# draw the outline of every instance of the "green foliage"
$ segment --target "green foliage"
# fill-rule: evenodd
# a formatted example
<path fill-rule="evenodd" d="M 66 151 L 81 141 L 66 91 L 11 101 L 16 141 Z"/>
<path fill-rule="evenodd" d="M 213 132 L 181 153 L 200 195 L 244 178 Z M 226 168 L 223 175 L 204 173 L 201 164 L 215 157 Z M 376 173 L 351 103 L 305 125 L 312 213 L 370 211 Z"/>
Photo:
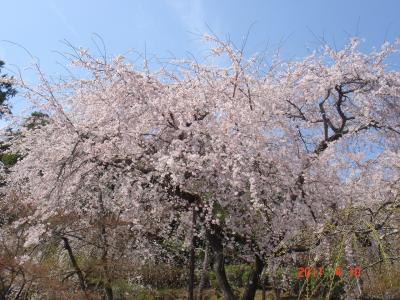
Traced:
<path fill-rule="evenodd" d="M 46 114 L 41 112 L 35 111 L 37 112 L 32 112 L 30 117 L 26 119 L 24 126 L 28 129 L 31 130 L 39 128 L 48 124 L 49 122 L 49 116 Z"/>
<path fill-rule="evenodd" d="M 181 287 L 186 285 L 186 278 L 187 272 L 185 269 L 177 267 L 170 265 L 160 263 L 158 264 L 148 264 L 144 265 L 138 269 L 138 273 L 141 278 L 141 282 L 143 285 L 150 286 L 156 288 L 164 288 L 168 287 L 172 288 L 176 287 Z"/>
<path fill-rule="evenodd" d="M 0 109 L 0 117 L 4 114 L 4 110 L 9 110 L 9 105 L 7 104 L 7 100 L 12 97 L 16 95 L 16 91 L 13 87 L 11 83 L 8 83 L 0 82 Z M 1 70 L 4 66 L 4 62 L 0 59 L 0 72 L 1 74 Z M 1 78 L 7 78 L 7 74 L 3 74 L 2 73 Z"/>
<path fill-rule="evenodd" d="M 309 278 L 297 278 L 297 271 L 293 276 L 291 283 L 292 288 L 293 286 L 293 291 L 296 295 L 300 295 L 307 298 L 316 297 L 323 299 L 329 294 L 329 299 L 340 299 L 344 292 L 344 288 L 345 284 L 341 277 L 335 276 L 335 271 L 332 269 L 324 269 L 324 276 L 320 277 L 317 275 L 315 278 L 312 273 Z"/>
<path fill-rule="evenodd" d="M 0 153 L 0 160 L 4 165 L 6 167 L 10 167 L 16 164 L 19 159 L 21 156 L 18 154 L 10 152 Z"/>
<path fill-rule="evenodd" d="M 251 271 L 251 266 L 244 264 L 240 264 L 238 265 L 230 265 L 226 266 L 226 271 L 229 282 L 235 287 L 245 287 L 249 275 Z"/>
<path fill-rule="evenodd" d="M 226 273 L 228 280 L 232 287 L 236 289 L 245 287 L 247 282 L 247 280 L 251 270 L 251 266 L 249 265 L 243 264 L 240 264 L 236 265 L 226 265 L 225 268 Z M 217 289 L 217 284 L 215 272 L 211 271 L 209 272 L 208 273 L 208 277 L 211 283 L 212 287 Z"/>
<path fill-rule="evenodd" d="M 213 216 L 217 217 L 220 221 L 222 224 L 225 220 L 226 216 L 227 215 L 225 210 L 224 209 L 218 202 L 214 202 L 212 213 L 213 213 Z"/>
<path fill-rule="evenodd" d="M 0 161 L 4 166 L 6 168 L 13 167 L 11 166 L 15 165 L 21 156 L 19 154 L 8 152 L 3 152 L 5 153 L 0 153 Z M 4 186 L 6 183 L 6 177 L 2 176 L 0 176 L 0 186 Z"/>
<path fill-rule="evenodd" d="M 163 289 L 153 290 L 146 288 L 141 287 L 137 287 L 134 292 L 129 295 L 132 295 L 132 298 L 128 297 L 128 298 L 121 297 L 116 299 L 125 299 L 146 300 L 180 300 L 187 299 L 187 290 L 186 288 L 176 289 Z M 208 299 L 210 298 L 205 298 Z"/>
<path fill-rule="evenodd" d="M 141 300 L 154 299 L 154 292 L 148 289 L 144 288 L 138 288 L 134 293 L 134 299 Z"/>

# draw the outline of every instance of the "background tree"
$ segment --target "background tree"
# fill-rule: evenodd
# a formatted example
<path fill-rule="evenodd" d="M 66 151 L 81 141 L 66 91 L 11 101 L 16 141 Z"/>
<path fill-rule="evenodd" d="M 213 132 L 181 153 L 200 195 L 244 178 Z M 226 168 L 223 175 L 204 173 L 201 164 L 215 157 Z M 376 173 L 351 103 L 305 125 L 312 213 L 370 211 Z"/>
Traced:
<path fill-rule="evenodd" d="M 0 117 L 4 115 L 4 114 L 8 114 L 11 113 L 10 108 L 8 101 L 10 98 L 16 95 L 16 91 L 14 87 L 13 86 L 13 78 L 8 76 L 6 75 L 8 74 L 1 74 L 1 72 L 4 66 L 4 61 L 0 60 L 0 111 Z"/>

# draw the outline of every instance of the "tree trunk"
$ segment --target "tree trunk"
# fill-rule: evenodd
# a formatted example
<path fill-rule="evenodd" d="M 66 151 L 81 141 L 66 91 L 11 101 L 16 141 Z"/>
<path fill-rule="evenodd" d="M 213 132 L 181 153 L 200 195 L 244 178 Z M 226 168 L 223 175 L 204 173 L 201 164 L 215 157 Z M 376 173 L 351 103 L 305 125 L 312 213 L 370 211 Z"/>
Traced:
<path fill-rule="evenodd" d="M 214 233 L 207 232 L 207 236 L 210 246 L 213 251 L 214 255 L 214 264 L 213 268 L 216 275 L 217 282 L 218 286 L 222 291 L 225 300 L 234 300 L 234 295 L 231 287 L 227 279 L 224 264 L 224 258 L 222 240 L 221 234 L 217 228 Z"/>
<path fill-rule="evenodd" d="M 255 296 L 260 280 L 260 276 L 262 272 L 264 265 L 262 259 L 256 253 L 255 258 L 255 263 L 254 267 L 250 273 L 248 279 L 248 280 L 245 291 L 242 298 L 244 300 L 252 300 L 256 297 Z"/>
<path fill-rule="evenodd" d="M 111 287 L 110 285 L 109 287 L 108 283 L 105 288 L 106 298 L 108 300 L 113 300 L 113 291 Z"/>
<path fill-rule="evenodd" d="M 102 253 L 101 260 L 103 268 L 105 280 L 103 281 L 104 289 L 106 300 L 113 300 L 113 291 L 111 286 L 111 282 L 109 274 L 108 257 L 108 246 L 107 233 L 105 223 L 107 215 L 105 210 L 101 191 L 99 197 L 100 214 L 100 218 L 99 222 L 100 228 L 100 235 L 102 243 Z"/>
<path fill-rule="evenodd" d="M 85 294 L 86 296 L 86 284 L 85 279 L 81 270 L 76 260 L 69 242 L 68 238 L 64 237 L 61 237 L 64 243 L 64 248 L 67 252 L 71 263 L 78 277 L 80 285 L 82 290 Z"/>
<path fill-rule="evenodd" d="M 194 291 L 195 271 L 195 237 L 196 217 L 195 210 L 193 207 L 192 216 L 192 224 L 191 243 L 190 250 L 189 267 L 189 271 L 188 290 L 188 300 L 194 300 Z"/>
<path fill-rule="evenodd" d="M 224 266 L 224 256 L 221 248 L 221 252 L 220 250 L 214 252 L 214 272 L 216 273 L 216 277 L 219 288 L 222 290 L 225 300 L 233 300 L 234 298 L 233 292 L 227 279 Z"/>
<path fill-rule="evenodd" d="M 274 292 L 275 300 L 279 300 L 281 299 L 280 294 L 281 296 L 281 289 L 279 288 L 274 288 Z"/>
<path fill-rule="evenodd" d="M 266 291 L 267 277 L 268 276 L 264 275 L 262 281 L 262 300 L 266 300 Z"/>
<path fill-rule="evenodd" d="M 208 242 L 205 248 L 205 253 L 203 263 L 202 270 L 200 278 L 199 286 L 198 287 L 197 300 L 202 300 L 202 292 L 205 286 L 207 273 L 208 268 L 209 264 L 209 247 Z"/>

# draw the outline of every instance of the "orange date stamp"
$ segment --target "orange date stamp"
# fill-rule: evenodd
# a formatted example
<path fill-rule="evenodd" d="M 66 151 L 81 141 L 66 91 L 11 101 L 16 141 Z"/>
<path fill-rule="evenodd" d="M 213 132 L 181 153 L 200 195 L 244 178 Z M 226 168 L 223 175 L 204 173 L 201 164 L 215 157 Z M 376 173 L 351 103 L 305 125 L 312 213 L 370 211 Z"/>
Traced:
<path fill-rule="evenodd" d="M 332 270 L 332 269 L 329 269 L 325 270 L 324 267 L 299 267 L 297 273 L 297 278 L 300 279 L 307 279 L 311 277 L 316 278 L 322 278 L 327 275 L 331 274 Z M 349 277 L 354 278 L 359 278 L 361 274 L 361 270 L 360 266 L 351 266 L 349 267 L 348 268 L 348 273 Z M 342 268 L 338 266 L 333 269 L 334 272 L 334 276 L 341 277 L 343 273 Z"/>

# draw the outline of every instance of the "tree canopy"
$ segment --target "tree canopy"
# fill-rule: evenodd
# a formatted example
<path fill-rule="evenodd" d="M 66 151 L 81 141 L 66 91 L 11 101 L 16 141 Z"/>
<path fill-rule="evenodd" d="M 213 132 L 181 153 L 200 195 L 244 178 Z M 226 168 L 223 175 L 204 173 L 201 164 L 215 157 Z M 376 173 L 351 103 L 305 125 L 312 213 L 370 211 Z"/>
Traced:
<path fill-rule="evenodd" d="M 325 46 L 302 60 L 286 62 L 278 57 L 268 61 L 259 56 L 247 57 L 243 50 L 207 34 L 204 39 L 210 43 L 213 56 L 227 56 L 231 65 L 224 67 L 207 62 L 201 64 L 194 60 L 173 61 L 174 68 L 162 67 L 158 70 L 139 69 L 119 55 L 111 60 L 95 58 L 84 49 L 72 49 L 71 64 L 89 74 L 86 78 L 73 77 L 53 84 L 42 75 L 38 87 L 28 86 L 22 81 L 14 81 L 22 95 L 34 103 L 40 113 L 38 121 L 20 129 L 21 134 L 11 148 L 23 157 L 14 166 L 8 178 L 8 197 L 18 197 L 29 212 L 27 216 L 14 222 L 12 228 L 23 228 L 23 248 L 34 252 L 45 245 L 62 243 L 73 267 L 77 284 L 84 295 L 95 290 L 95 273 L 107 299 L 112 299 L 118 277 L 134 277 L 133 271 L 115 264 L 119 258 L 137 266 L 146 262 L 171 263 L 187 259 L 190 248 L 211 248 L 217 283 L 226 300 L 236 298 L 225 271 L 226 258 L 253 265 L 243 298 L 252 300 L 264 269 L 281 289 L 290 285 L 288 277 L 278 277 L 278 269 L 297 266 L 304 252 L 312 256 L 315 264 L 329 264 L 339 253 L 347 265 L 357 264 L 367 267 L 384 257 L 394 257 L 399 246 L 391 236 L 398 234 L 399 196 L 400 73 L 388 66 L 388 58 L 398 54 L 398 44 L 385 43 L 381 48 L 368 54 L 358 51 L 359 41 L 354 38 L 342 51 Z M 75 252 L 98 259 L 99 270 L 81 266 Z M 14 259 L 22 266 L 27 260 L 25 249 Z M 12 95 L 16 92 L 9 86 L 4 95 Z M 318 291 L 329 298 L 331 290 Z"/>

